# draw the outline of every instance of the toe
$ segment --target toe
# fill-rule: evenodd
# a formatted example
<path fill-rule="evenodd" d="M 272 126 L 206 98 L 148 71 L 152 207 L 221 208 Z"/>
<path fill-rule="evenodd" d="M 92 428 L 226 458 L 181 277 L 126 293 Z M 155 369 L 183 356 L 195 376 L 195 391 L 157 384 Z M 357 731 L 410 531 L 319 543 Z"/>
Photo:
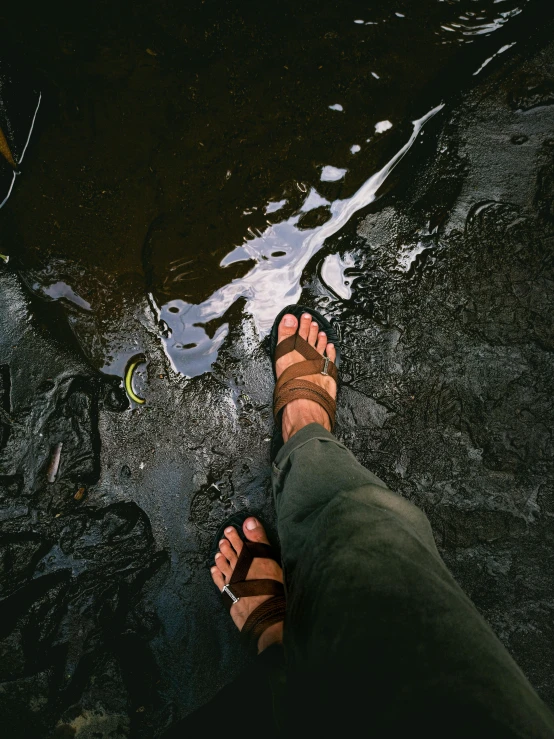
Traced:
<path fill-rule="evenodd" d="M 235 551 L 237 556 L 239 555 L 242 549 L 243 543 L 235 527 L 234 526 L 230 526 L 225 529 L 225 535 L 231 545 Z"/>
<path fill-rule="evenodd" d="M 318 325 L 316 321 L 312 321 L 310 327 L 308 339 L 308 342 L 310 345 L 315 347 L 318 335 Z"/>
<path fill-rule="evenodd" d="M 336 358 L 336 352 L 335 348 L 333 344 L 329 343 L 326 348 L 326 353 L 330 360 L 334 362 Z"/>
<path fill-rule="evenodd" d="M 235 567 L 237 560 L 237 555 L 234 549 L 226 538 L 219 542 L 220 550 L 224 557 L 227 559 L 233 569 Z"/>
<path fill-rule="evenodd" d="M 217 587 L 220 592 L 225 584 L 225 580 L 223 575 L 217 567 L 213 566 L 210 571 L 211 571 L 212 578 L 214 583 Z"/>
<path fill-rule="evenodd" d="M 316 348 L 319 353 L 323 355 L 324 352 L 327 345 L 327 337 L 325 332 L 320 332 L 318 335 L 317 341 Z"/>
<path fill-rule="evenodd" d="M 225 577 L 230 577 L 232 569 L 227 559 L 219 552 L 215 556 L 215 563 L 217 567 L 220 571 Z"/>
<path fill-rule="evenodd" d="M 312 316 L 308 313 L 304 313 L 301 318 L 300 321 L 299 335 L 307 341 L 309 334 L 312 321 Z"/>
<path fill-rule="evenodd" d="M 279 324 L 278 331 L 278 342 L 279 342 L 296 332 L 298 325 L 298 320 L 294 315 L 290 314 L 285 314 L 281 320 Z"/>
<path fill-rule="evenodd" d="M 260 543 L 269 544 L 269 540 L 268 540 L 264 529 L 260 522 L 255 517 L 251 517 L 246 519 L 243 525 L 243 531 L 248 540 L 253 542 Z"/>

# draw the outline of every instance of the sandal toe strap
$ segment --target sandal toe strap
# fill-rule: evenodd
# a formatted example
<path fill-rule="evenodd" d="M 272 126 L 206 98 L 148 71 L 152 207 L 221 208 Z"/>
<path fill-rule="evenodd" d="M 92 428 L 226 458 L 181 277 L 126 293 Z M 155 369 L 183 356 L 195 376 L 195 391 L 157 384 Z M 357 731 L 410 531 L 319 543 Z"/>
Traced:
<path fill-rule="evenodd" d="M 244 542 L 242 549 L 229 582 L 229 584 L 245 581 L 254 558 L 267 558 L 279 562 L 279 559 L 274 550 L 271 546 L 264 543 Z"/>

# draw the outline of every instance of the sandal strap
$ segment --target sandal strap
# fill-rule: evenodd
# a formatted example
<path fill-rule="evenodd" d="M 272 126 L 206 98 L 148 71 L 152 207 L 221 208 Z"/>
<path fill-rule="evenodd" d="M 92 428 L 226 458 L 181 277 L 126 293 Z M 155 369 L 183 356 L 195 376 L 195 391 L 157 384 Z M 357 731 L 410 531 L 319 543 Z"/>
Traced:
<path fill-rule="evenodd" d="M 243 542 L 243 546 L 236 565 L 229 582 L 229 584 L 245 581 L 254 558 L 267 558 L 279 562 L 279 558 L 271 546 L 263 543 Z"/>
<path fill-rule="evenodd" d="M 281 387 L 290 380 L 314 374 L 325 374 L 329 376 L 338 383 L 338 371 L 335 364 L 329 359 L 318 354 L 318 359 L 308 360 L 302 362 L 298 362 L 286 368 L 280 376 L 275 385 L 274 395 L 278 395 Z"/>
<path fill-rule="evenodd" d="M 336 402 L 326 390 L 312 382 L 300 378 L 315 374 L 321 374 L 328 375 L 338 383 L 338 371 L 336 365 L 328 358 L 323 356 L 297 333 L 288 337 L 278 344 L 275 351 L 274 361 L 296 349 L 305 359 L 305 361 L 296 363 L 286 368 L 277 381 L 274 392 L 274 417 L 278 414 L 286 404 L 296 399 L 306 399 L 318 402 L 328 414 L 333 429 L 336 412 Z"/>
<path fill-rule="evenodd" d="M 243 545 L 234 570 L 228 584 L 224 586 L 221 595 L 225 606 L 230 610 L 232 606 L 239 598 L 261 595 L 269 595 L 273 596 L 259 606 L 250 614 L 242 628 L 241 633 L 256 644 L 261 634 L 270 626 L 284 620 L 286 603 L 284 585 L 279 581 L 272 579 L 260 579 L 246 580 L 251 564 L 255 558 L 267 558 L 280 562 L 278 555 L 270 545 L 245 541 Z"/>
<path fill-rule="evenodd" d="M 288 353 L 295 350 L 299 352 L 306 360 L 321 358 L 321 354 L 297 333 L 288 337 L 277 344 L 274 355 L 274 360 L 275 362 L 283 356 Z"/>
<path fill-rule="evenodd" d="M 284 587 L 281 582 L 271 579 L 257 579 L 245 581 L 231 585 L 231 583 L 225 586 L 221 594 L 225 606 L 229 611 L 235 601 L 231 597 L 230 592 L 235 599 L 260 595 L 284 596 Z"/>
<path fill-rule="evenodd" d="M 300 399 L 305 399 L 312 400 L 320 404 L 327 413 L 330 419 L 331 429 L 334 427 L 336 411 L 336 401 L 322 388 L 318 385 L 309 381 L 300 379 L 294 379 L 284 384 L 280 389 L 279 395 L 274 400 L 274 415 L 277 416 L 284 406 L 293 400 Z"/>
<path fill-rule="evenodd" d="M 258 595 L 274 595 L 279 596 L 285 593 L 283 585 L 277 581 L 265 579 L 246 580 L 251 564 L 255 558 L 267 558 L 279 562 L 279 558 L 271 546 L 263 543 L 243 542 L 242 549 L 229 582 L 221 593 L 223 601 L 229 610 L 237 598 Z"/>
<path fill-rule="evenodd" d="M 260 636 L 268 627 L 285 619 L 286 605 L 285 595 L 272 597 L 259 606 L 250 614 L 242 628 L 241 634 L 247 637 L 251 643 L 256 644 Z"/>

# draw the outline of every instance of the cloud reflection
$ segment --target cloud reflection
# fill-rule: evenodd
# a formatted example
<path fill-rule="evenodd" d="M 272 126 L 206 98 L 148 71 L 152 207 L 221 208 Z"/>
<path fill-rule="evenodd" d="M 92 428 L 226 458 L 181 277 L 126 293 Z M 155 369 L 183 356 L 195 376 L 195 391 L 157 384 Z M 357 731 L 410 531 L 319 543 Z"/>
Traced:
<path fill-rule="evenodd" d="M 408 141 L 383 168 L 371 176 L 351 198 L 333 201 L 330 206 L 331 218 L 321 226 L 307 230 L 297 228 L 300 214 L 296 214 L 284 221 L 269 226 L 263 234 L 237 247 L 222 262 L 222 266 L 247 259 L 255 261 L 255 266 L 243 277 L 235 279 L 215 292 L 198 306 L 179 300 L 173 300 L 163 305 L 159 312 L 159 318 L 166 323 L 170 330 L 162 340 L 167 355 L 174 369 L 185 376 L 193 377 L 209 371 L 217 358 L 219 349 L 228 333 L 228 323 L 221 324 L 210 337 L 206 325 L 223 317 L 232 305 L 241 298 L 246 300 L 245 312 L 251 315 L 260 337 L 268 333 L 278 312 L 288 304 L 297 302 L 300 297 L 302 272 L 310 260 L 322 247 L 326 240 L 338 232 L 357 211 L 373 202 L 379 189 L 393 169 L 411 147 L 425 123 L 443 108 L 441 104 L 413 123 L 413 131 Z M 311 209 L 320 204 L 319 196 L 313 189 L 308 195 L 304 206 L 311 200 Z"/>

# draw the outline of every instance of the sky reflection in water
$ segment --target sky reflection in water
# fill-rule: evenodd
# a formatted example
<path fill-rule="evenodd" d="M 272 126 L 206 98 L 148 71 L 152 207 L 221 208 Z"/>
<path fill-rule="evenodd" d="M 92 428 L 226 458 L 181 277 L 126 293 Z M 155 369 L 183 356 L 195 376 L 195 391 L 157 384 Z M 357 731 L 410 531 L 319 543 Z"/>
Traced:
<path fill-rule="evenodd" d="M 252 317 L 260 338 L 269 332 L 275 316 L 285 305 L 297 302 L 300 296 L 302 272 L 310 260 L 324 245 L 325 240 L 337 233 L 348 221 L 352 215 L 375 200 L 377 191 L 395 166 L 411 147 L 425 123 L 444 106 L 439 105 L 413 124 L 413 133 L 406 143 L 383 168 L 374 174 L 349 198 L 330 203 L 312 187 L 298 213 L 279 223 L 269 225 L 263 233 L 238 246 L 223 259 L 220 266 L 225 267 L 236 262 L 250 260 L 257 264 L 243 277 L 236 279 L 213 293 L 208 299 L 197 305 L 177 299 L 169 301 L 159 309 L 159 317 L 169 328 L 169 336 L 162 338 L 165 351 L 174 369 L 186 376 L 194 377 L 210 370 L 229 331 L 228 323 L 222 323 L 211 336 L 205 331 L 204 325 L 222 318 L 232 305 L 241 298 L 246 299 L 245 312 Z M 521 12 L 525 0 L 517 7 L 505 0 L 496 0 L 486 8 L 476 9 L 475 4 L 461 3 L 459 17 L 435 30 L 442 44 L 461 44 L 474 43 L 474 37 L 492 34 Z M 343 273 L 350 265 L 349 256 L 331 255 L 323 263 L 321 277 L 337 296 L 347 301 L 351 296 L 351 288 Z M 321 206 L 330 206 L 330 219 L 321 226 L 308 230 L 297 227 L 301 214 Z M 325 164 L 321 171 L 321 182 L 337 182 L 344 178 L 348 169 Z M 375 123 L 375 134 L 382 134 L 393 127 L 388 119 Z M 266 214 L 278 211 L 287 201 L 270 202 L 265 209 Z M 376 19 L 357 19 L 353 22 L 359 25 L 377 25 Z M 331 110 L 344 113 L 343 104 L 335 103 L 328 106 Z M 360 152 L 360 144 L 353 144 L 349 150 L 353 154 Z M 415 257 L 411 254 L 402 258 L 410 265 Z M 473 75 L 478 73 L 494 57 L 489 57 Z M 494 56 L 508 50 L 509 45 L 501 48 Z M 397 18 L 406 19 L 406 15 L 396 12 Z M 374 78 L 379 80 L 379 74 L 372 72 Z"/>
<path fill-rule="evenodd" d="M 199 305 L 193 305 L 180 300 L 171 300 L 160 309 L 159 317 L 170 328 L 171 336 L 162 339 L 165 350 L 175 370 L 191 378 L 210 370 L 217 357 L 219 349 L 228 333 L 228 323 L 222 324 L 211 338 L 202 326 L 222 317 L 239 298 L 246 298 L 245 312 L 253 317 L 254 323 L 261 337 L 268 333 L 278 312 L 287 305 L 298 301 L 301 293 L 301 275 L 310 258 L 321 249 L 326 239 L 337 233 L 357 211 L 373 202 L 379 189 L 395 166 L 409 150 L 426 122 L 442 109 L 442 103 L 413 124 L 413 131 L 408 141 L 383 168 L 369 178 L 351 198 L 333 201 L 330 206 L 331 218 L 320 227 L 309 230 L 297 229 L 300 213 L 284 221 L 270 226 L 263 234 L 238 247 L 221 262 L 223 267 L 237 261 L 254 260 L 256 264 L 245 277 L 237 279 L 213 293 L 211 297 Z M 325 202 L 312 188 L 301 209 L 305 211 Z"/>
<path fill-rule="evenodd" d="M 142 160 L 132 138 L 115 147 L 114 177 L 91 166 L 83 167 L 88 148 L 76 149 L 77 169 L 60 154 L 73 188 L 59 188 L 62 197 L 46 199 L 34 218 L 54 225 L 36 238 L 35 251 L 46 254 L 45 267 L 30 270 L 37 293 L 78 306 L 71 323 L 85 350 L 104 371 L 120 375 L 129 355 L 145 350 L 141 334 L 130 329 L 135 311 L 143 312 L 145 292 L 158 318 L 169 327 L 158 336 L 175 370 L 189 377 L 209 372 L 229 331 L 229 309 L 241 300 L 260 337 L 267 333 L 279 309 L 300 299 L 302 275 L 311 258 L 357 213 L 375 200 L 379 187 L 413 144 L 422 126 L 439 108 L 414 123 L 411 137 L 409 121 L 482 73 L 496 57 L 506 58 L 515 42 L 511 30 L 495 35 L 527 6 L 526 0 L 421 0 L 417 3 L 399 0 L 395 7 L 355 2 L 318 9 L 291 3 L 290 16 L 280 11 L 273 17 L 245 18 L 236 26 L 203 7 L 193 25 L 178 89 L 170 86 L 172 76 L 160 73 L 156 59 L 148 57 L 148 75 L 174 91 L 175 127 L 171 128 L 172 115 L 155 115 L 132 118 L 135 93 L 122 104 L 145 144 Z M 352 258 L 342 252 L 328 255 L 320 266 L 320 278 L 342 301 L 352 298 L 351 282 L 345 275 Z M 111 140 L 119 109 L 98 93 L 95 107 L 106 112 L 106 124 L 85 142 L 95 153 L 103 130 Z M 118 226 L 127 219 L 135 225 L 144 217 L 144 229 L 159 221 L 138 260 L 136 246 L 141 237 L 140 226 L 127 233 Z M 398 255 L 398 269 L 406 272 L 425 245 L 417 242 Z M 120 263 L 114 261 L 102 272 L 110 238 L 117 238 Z M 0 204 L 16 180 L 10 170 Z M 91 214 L 108 217 L 97 231 Z M 444 66 L 452 72 L 446 81 L 436 75 Z M 28 127 L 24 125 L 21 148 L 28 143 Z M 118 284 L 129 291 L 117 301 Z M 66 137 L 80 134 L 79 121 Z M 286 37 L 287 48 L 278 45 Z"/>

